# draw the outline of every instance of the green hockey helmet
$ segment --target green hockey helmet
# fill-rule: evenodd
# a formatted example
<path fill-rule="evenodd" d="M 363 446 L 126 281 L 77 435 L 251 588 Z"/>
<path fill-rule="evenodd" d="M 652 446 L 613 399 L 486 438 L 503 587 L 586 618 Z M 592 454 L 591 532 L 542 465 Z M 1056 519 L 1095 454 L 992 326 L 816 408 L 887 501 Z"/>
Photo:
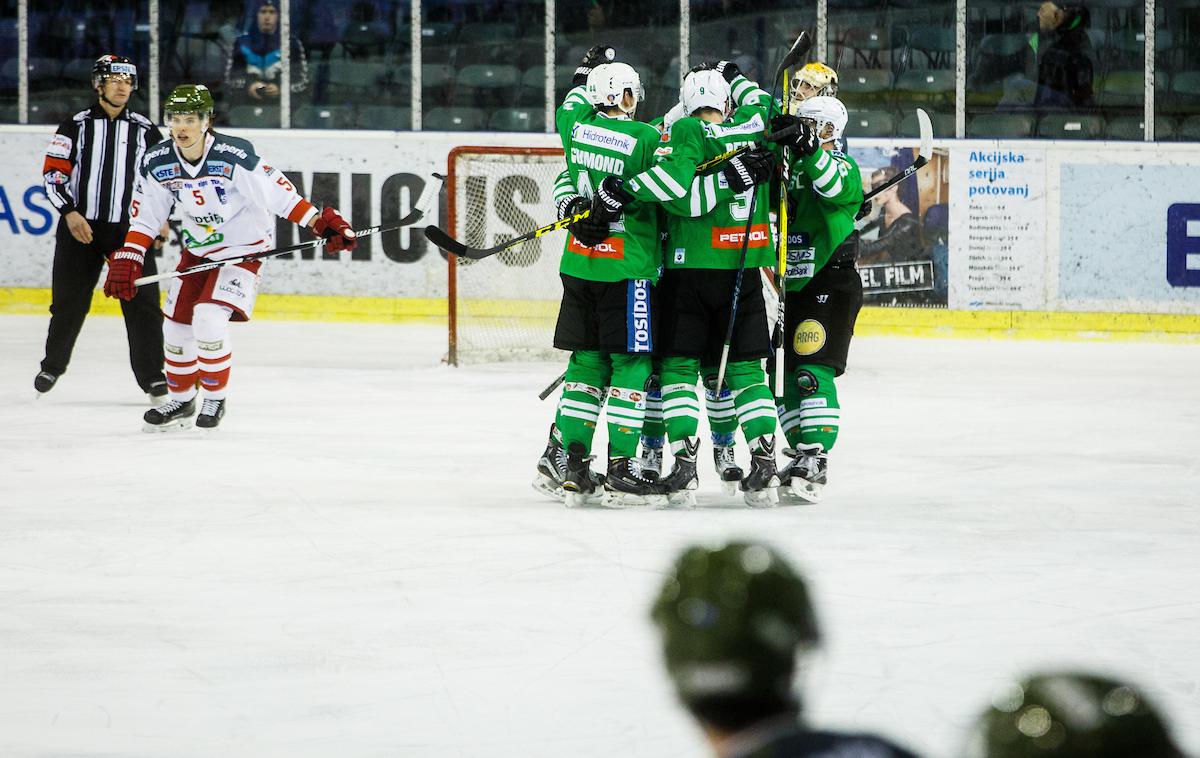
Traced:
<path fill-rule="evenodd" d="M 674 563 L 650 612 L 661 633 L 666 667 L 681 699 L 686 703 L 713 698 L 771 698 L 790 702 L 797 655 L 820 642 L 817 623 L 805 582 L 777 551 L 761 543 L 733 542 L 720 547 L 694 546 L 687 548 Z"/>
<path fill-rule="evenodd" d="M 166 117 L 179 114 L 194 114 L 211 117 L 215 109 L 215 104 L 210 91 L 204 84 L 183 84 L 175 87 L 168 96 L 164 108 L 164 113 Z"/>
<path fill-rule="evenodd" d="M 968 754 L 978 758 L 1179 758 L 1183 755 L 1172 741 L 1163 720 L 1139 690 L 1121 681 L 1089 674 L 1068 672 L 1036 674 L 1001 688 L 993 697 L 991 706 L 981 715 L 971 736 Z"/>

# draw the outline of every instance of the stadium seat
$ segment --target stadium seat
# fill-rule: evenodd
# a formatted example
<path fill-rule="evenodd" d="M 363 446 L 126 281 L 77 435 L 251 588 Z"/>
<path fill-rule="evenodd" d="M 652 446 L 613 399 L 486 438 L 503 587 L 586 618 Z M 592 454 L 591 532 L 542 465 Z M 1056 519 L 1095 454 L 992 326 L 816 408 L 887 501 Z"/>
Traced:
<path fill-rule="evenodd" d="M 1139 141 L 1144 139 L 1144 118 L 1136 116 L 1121 116 L 1110 119 L 1107 124 L 1105 135 L 1107 139 L 1118 140 L 1130 140 Z M 1159 116 L 1154 120 L 1155 141 L 1172 140 L 1176 134 L 1173 121 L 1165 117 Z"/>
<path fill-rule="evenodd" d="M 228 121 L 230 126 L 253 128 L 279 128 L 280 120 L 280 110 L 278 105 L 238 105 L 230 108 L 228 112 Z"/>
<path fill-rule="evenodd" d="M 927 111 L 935 137 L 939 139 L 954 138 L 956 133 L 955 115 L 951 112 Z M 897 127 L 896 136 L 913 137 L 918 137 L 920 133 L 919 122 L 915 110 L 908 110 Z"/>
<path fill-rule="evenodd" d="M 954 70 L 938 69 L 912 69 L 899 75 L 893 87 L 898 97 L 916 102 L 935 102 L 952 98 L 955 90 L 955 74 Z"/>
<path fill-rule="evenodd" d="M 296 109 L 292 117 L 292 127 L 302 129 L 339 129 L 349 127 L 352 121 L 350 110 L 336 106 L 318 105 L 302 105 Z"/>
<path fill-rule="evenodd" d="M 838 44 L 842 47 L 854 51 L 853 59 L 856 67 L 860 65 L 864 67 L 882 67 L 880 53 L 902 45 L 903 30 L 898 28 L 894 29 L 880 28 L 866 28 L 859 26 L 848 30 Z M 901 38 L 895 41 L 895 37 Z"/>
<path fill-rule="evenodd" d="M 956 48 L 956 31 L 952 28 L 924 27 L 915 30 L 909 37 L 909 47 L 923 54 L 930 68 L 949 68 L 953 62 Z"/>
<path fill-rule="evenodd" d="M 889 111 L 861 109 L 849 111 L 846 132 L 847 138 L 862 137 L 889 137 L 893 135 L 895 125 L 893 117 Z"/>
<path fill-rule="evenodd" d="M 1175 74 L 1172 78 L 1171 87 L 1172 95 L 1160 102 L 1156 99 L 1156 105 L 1159 109 L 1188 115 L 1200 113 L 1200 71 L 1183 71 Z"/>
<path fill-rule="evenodd" d="M 522 75 L 517 100 L 512 104 L 526 106 L 535 106 L 544 104 L 545 96 L 545 65 L 528 68 Z"/>
<path fill-rule="evenodd" d="M 438 107 L 427 111 L 423 116 L 423 129 L 431 131 L 475 131 L 482 130 L 486 122 L 485 111 L 477 108 L 461 107 Z"/>
<path fill-rule="evenodd" d="M 377 97 L 383 88 L 383 83 L 388 70 L 386 64 L 372 61 L 344 59 L 336 59 L 329 62 L 328 73 L 328 82 L 335 98 L 340 98 L 349 93 L 365 95 L 369 97 Z"/>
<path fill-rule="evenodd" d="M 410 131 L 412 127 L 412 108 L 381 105 L 365 105 L 358 108 L 356 123 L 357 128 L 390 131 Z"/>
<path fill-rule="evenodd" d="M 1144 72 L 1140 70 L 1123 70 L 1111 72 L 1097 83 L 1095 94 L 1096 104 L 1104 108 L 1123 107 L 1139 107 L 1143 104 L 1145 91 Z"/>
<path fill-rule="evenodd" d="M 67 62 L 63 69 L 62 75 L 63 79 L 73 82 L 78 82 L 85 86 L 90 86 L 94 59 L 76 59 Z"/>
<path fill-rule="evenodd" d="M 849 107 L 860 104 L 866 106 L 880 106 L 890 102 L 893 79 L 891 71 L 886 69 L 845 69 L 839 73 L 839 81 L 838 98 Z"/>
<path fill-rule="evenodd" d="M 1200 142 L 1200 115 L 1185 118 L 1181 123 L 1176 133 L 1179 140 Z"/>
<path fill-rule="evenodd" d="M 1036 120 L 1033 115 L 1025 114 L 980 114 L 970 120 L 967 126 L 967 137 L 976 138 L 1027 138 L 1033 135 Z"/>
<path fill-rule="evenodd" d="M 1101 139 L 1104 129 L 1104 117 L 1092 114 L 1081 114 L 1057 113 L 1043 116 L 1038 125 L 1038 136 L 1043 138 L 1066 139 Z"/>
<path fill-rule="evenodd" d="M 509 132 L 545 132 L 544 110 L 527 108 L 509 108 L 494 111 L 489 120 L 488 126 L 491 130 Z"/>

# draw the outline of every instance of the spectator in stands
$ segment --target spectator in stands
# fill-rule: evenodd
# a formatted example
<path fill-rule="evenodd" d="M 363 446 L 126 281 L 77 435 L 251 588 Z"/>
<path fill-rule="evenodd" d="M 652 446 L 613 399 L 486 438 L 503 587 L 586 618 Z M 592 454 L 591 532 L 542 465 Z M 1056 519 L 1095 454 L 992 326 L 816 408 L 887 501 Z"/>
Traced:
<path fill-rule="evenodd" d="M 226 70 L 225 85 L 233 102 L 255 104 L 278 103 L 282 76 L 279 11 L 275 0 L 262 0 L 258 7 L 252 30 L 238 37 L 233 46 Z M 290 36 L 291 93 L 303 92 L 308 86 L 307 60 L 303 46 L 296 37 Z"/>
<path fill-rule="evenodd" d="M 878 230 L 877 238 L 873 240 L 861 239 L 858 264 L 875 264 L 896 263 L 923 259 L 923 250 L 919 218 L 900 198 L 900 184 L 883 191 L 872 200 L 877 214 L 862 230 L 864 234 L 874 229 Z M 875 170 L 872 175 L 872 187 L 879 187 L 897 174 L 897 169 L 889 166 Z"/>
<path fill-rule="evenodd" d="M 806 583 L 776 550 L 759 543 L 735 542 L 720 546 L 691 546 L 679 556 L 664 581 L 650 614 L 660 633 L 665 666 L 680 699 L 699 724 L 714 755 L 723 758 L 799 758 L 823 756 L 858 756 L 862 758 L 915 758 L 915 754 L 870 734 L 850 734 L 812 728 L 804 722 L 793 680 L 821 639 Z"/>
<path fill-rule="evenodd" d="M 1062 6 L 1048 1 L 1042 3 L 1038 11 L 1039 31 L 1030 37 L 1029 43 L 1037 73 L 1037 88 L 1034 105 L 1040 108 L 1059 108 L 1079 109 L 1093 106 L 1093 89 L 1094 57 L 1087 31 L 1090 21 L 1090 12 L 1081 6 Z"/>

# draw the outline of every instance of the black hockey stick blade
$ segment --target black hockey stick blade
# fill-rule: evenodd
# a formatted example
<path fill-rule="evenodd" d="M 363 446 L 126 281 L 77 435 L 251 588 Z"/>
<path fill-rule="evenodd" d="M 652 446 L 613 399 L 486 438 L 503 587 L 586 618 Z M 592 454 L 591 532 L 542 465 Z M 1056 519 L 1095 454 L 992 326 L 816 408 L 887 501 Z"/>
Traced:
<path fill-rule="evenodd" d="M 786 70 L 792 67 L 801 60 L 807 56 L 812 45 L 812 41 L 806 30 L 800 32 L 793 44 L 781 60 L 775 74 L 775 81 L 779 80 Z"/>

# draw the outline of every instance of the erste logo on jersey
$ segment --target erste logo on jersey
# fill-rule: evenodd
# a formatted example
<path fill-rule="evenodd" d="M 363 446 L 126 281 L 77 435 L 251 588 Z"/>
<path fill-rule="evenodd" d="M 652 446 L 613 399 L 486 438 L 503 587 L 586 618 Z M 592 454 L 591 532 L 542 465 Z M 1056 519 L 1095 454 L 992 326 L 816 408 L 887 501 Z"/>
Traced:
<path fill-rule="evenodd" d="M 153 170 L 152 174 L 155 179 L 162 182 L 182 176 L 182 169 L 180 163 L 172 163 L 157 168 Z"/>
<path fill-rule="evenodd" d="M 632 156 L 638 141 L 632 136 L 615 131 L 592 125 L 576 123 L 572 129 L 572 141 L 578 143 L 615 151 Z"/>
<path fill-rule="evenodd" d="M 232 178 L 233 166 L 227 162 L 221 161 L 206 161 L 206 172 L 211 176 L 222 176 L 226 178 Z"/>

